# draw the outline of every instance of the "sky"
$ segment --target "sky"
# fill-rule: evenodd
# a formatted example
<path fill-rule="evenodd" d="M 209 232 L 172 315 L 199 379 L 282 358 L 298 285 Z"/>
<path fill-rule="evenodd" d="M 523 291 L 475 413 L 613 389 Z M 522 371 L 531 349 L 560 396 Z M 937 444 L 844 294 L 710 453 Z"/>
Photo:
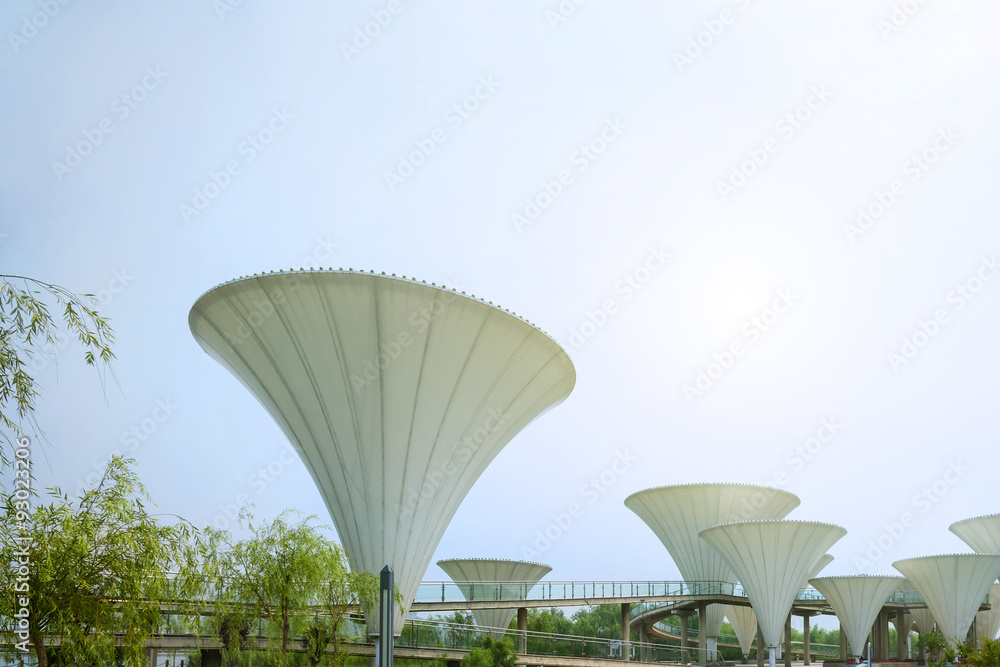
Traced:
<path fill-rule="evenodd" d="M 629 494 L 652 486 L 717 481 L 775 485 L 803 500 L 789 518 L 832 522 L 848 529 L 824 574 L 890 573 L 897 558 L 969 551 L 946 527 L 960 519 L 996 512 L 1000 290 L 1000 203 L 994 194 L 1000 138 L 1000 47 L 993 33 L 1000 7 L 985 1 L 849 0 L 837 3 L 620 1 L 272 3 L 250 0 L 160 3 L 10 0 L 0 10 L 0 273 L 32 276 L 95 297 L 116 331 L 116 381 L 105 388 L 72 342 L 40 355 L 32 370 L 43 385 L 37 415 L 49 443 L 34 449 L 38 480 L 74 494 L 93 482 L 112 453 L 128 453 L 162 514 L 232 529 L 238 501 L 249 498 L 256 516 L 269 519 L 290 508 L 330 521 L 313 481 L 271 418 L 247 391 L 194 343 L 186 318 L 197 297 L 221 282 L 268 269 L 328 266 L 393 272 L 464 289 L 523 315 L 564 345 L 578 373 L 570 398 L 516 435 L 481 476 L 451 522 L 433 558 L 480 557 L 524 558 L 552 565 L 551 580 L 677 580 L 680 574 L 653 533 L 622 502 Z M 584 509 L 567 524 L 564 515 L 574 502 Z M 447 579 L 433 562 L 424 579 Z"/>

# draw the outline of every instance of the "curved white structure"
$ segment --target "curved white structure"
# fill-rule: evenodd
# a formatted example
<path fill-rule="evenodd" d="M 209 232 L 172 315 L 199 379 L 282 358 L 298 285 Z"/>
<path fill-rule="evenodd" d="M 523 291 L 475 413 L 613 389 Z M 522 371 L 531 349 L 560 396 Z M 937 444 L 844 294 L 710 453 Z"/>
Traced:
<path fill-rule="evenodd" d="M 405 602 L 396 617 L 398 630 L 441 536 L 473 483 L 509 440 L 534 419 L 567 398 L 575 383 L 575 371 L 567 355 L 554 340 L 523 319 L 481 300 L 408 279 L 350 271 L 317 270 L 271 273 L 242 278 L 216 287 L 197 300 L 188 317 L 193 336 L 207 353 L 232 372 L 269 412 L 303 458 L 324 499 L 354 569 L 378 572 L 389 563 Z"/>
<path fill-rule="evenodd" d="M 549 565 L 526 561 L 495 559 L 469 558 L 471 559 L 447 559 L 436 562 L 458 586 L 466 600 L 473 599 L 471 583 L 486 582 L 509 582 L 505 584 L 496 583 L 502 600 L 524 599 L 524 594 L 552 569 Z M 478 625 L 482 627 L 507 629 L 517 610 L 511 609 L 473 609 L 472 613 Z"/>
<path fill-rule="evenodd" d="M 716 550 L 698 536 L 701 531 L 715 525 L 745 520 L 768 519 L 781 519 L 801 503 L 799 498 L 788 492 L 768 487 L 734 483 L 707 483 L 664 486 L 636 492 L 625 498 L 625 505 L 639 516 L 657 536 L 667 549 L 686 582 L 708 581 L 737 583 L 736 574 Z M 713 652 L 725 615 L 724 605 L 712 604 L 706 608 L 706 647 Z"/>
<path fill-rule="evenodd" d="M 894 591 L 905 581 L 903 577 L 858 575 L 854 576 L 825 577 L 811 579 L 809 583 L 820 592 L 833 609 L 838 618 L 845 633 L 853 655 L 861 657 L 864 645 L 873 624 L 880 611 Z"/>
<path fill-rule="evenodd" d="M 935 623 L 934 615 L 928 608 L 909 608 L 908 612 L 911 616 L 918 634 L 925 634 L 933 631 Z"/>
<path fill-rule="evenodd" d="M 921 594 L 937 622 L 939 630 L 948 642 L 963 640 L 987 592 L 1000 573 L 1000 555 L 986 554 L 955 554 L 906 559 L 893 562 L 893 567 L 900 571 Z"/>
<path fill-rule="evenodd" d="M 978 553 L 1000 554 L 1000 514 L 990 515 L 972 518 L 956 522 L 949 526 L 949 530 L 954 533 L 974 550 Z"/>
<path fill-rule="evenodd" d="M 985 611 L 977 612 L 976 618 L 977 622 L 977 632 L 979 636 L 994 640 L 1000 630 L 1000 584 L 992 584 L 988 593 L 991 607 L 990 611 Z"/>
<path fill-rule="evenodd" d="M 830 554 L 825 554 L 817 560 L 807 578 L 807 581 L 817 577 L 822 570 L 834 560 L 834 556 Z"/>
<path fill-rule="evenodd" d="M 744 658 L 748 656 L 756 636 L 757 628 L 757 618 L 751 606 L 724 605 L 724 614 L 731 624 L 736 635 Z"/>
<path fill-rule="evenodd" d="M 775 650 L 781 638 L 784 625 L 798 592 L 828 548 L 847 533 L 841 526 L 815 522 L 776 520 L 772 521 L 753 521 L 725 524 L 702 530 L 700 535 L 723 556 L 737 575 L 755 611 L 765 643 L 769 649 L 769 659 L 773 667 Z"/>

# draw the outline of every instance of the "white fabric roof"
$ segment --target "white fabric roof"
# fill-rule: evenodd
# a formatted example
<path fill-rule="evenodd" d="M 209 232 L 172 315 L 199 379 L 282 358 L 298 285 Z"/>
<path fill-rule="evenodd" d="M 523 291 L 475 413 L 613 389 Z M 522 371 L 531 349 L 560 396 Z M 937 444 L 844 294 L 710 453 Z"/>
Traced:
<path fill-rule="evenodd" d="M 893 563 L 893 567 L 900 571 L 921 594 L 936 619 L 939 630 L 949 642 L 963 640 L 983 599 L 1000 572 L 1000 555 L 980 554 L 953 554 L 900 560 Z"/>
<path fill-rule="evenodd" d="M 188 318 L 193 335 L 205 351 L 233 373 L 266 408 L 301 455 L 323 497 L 354 569 L 378 572 L 390 563 L 405 603 L 396 620 L 398 629 L 440 538 L 473 483 L 507 442 L 531 421 L 567 397 L 575 384 L 575 371 L 566 353 L 550 337 L 520 318 L 477 299 L 415 281 L 358 272 L 317 270 L 275 273 L 239 279 L 210 290 L 195 303 Z"/>
<path fill-rule="evenodd" d="M 807 580 L 817 577 L 822 570 L 834 560 L 834 556 L 830 554 L 825 554 L 820 557 L 814 565 L 807 578 Z"/>
<path fill-rule="evenodd" d="M 841 526 L 815 522 L 779 520 L 775 521 L 752 521 L 726 524 L 706 529 L 699 534 L 722 555 L 736 573 L 755 611 L 766 645 L 773 648 L 778 646 L 787 616 L 790 611 L 796 595 L 828 548 L 847 533 Z"/>
<path fill-rule="evenodd" d="M 700 531 L 719 524 L 745 520 L 782 518 L 801 503 L 799 498 L 789 492 L 762 486 L 728 483 L 707 483 L 664 486 L 636 492 L 625 499 L 625 505 L 634 512 L 650 527 L 667 549 L 686 582 L 717 581 L 736 583 L 737 576 L 717 551 L 699 537 Z M 712 604 L 707 607 L 706 635 L 710 637 L 719 635 L 725 615 L 723 605 Z"/>
<path fill-rule="evenodd" d="M 974 550 L 979 553 L 987 553 L 1000 554 L 1000 514 L 977 517 L 956 522 L 949 526 L 949 530 L 953 532 Z"/>
<path fill-rule="evenodd" d="M 906 580 L 897 576 L 878 576 L 858 575 L 856 576 L 826 577 L 810 579 L 810 583 L 821 593 L 833 609 L 843 628 L 854 656 L 861 656 L 865 642 L 876 617 L 891 595 Z"/>
<path fill-rule="evenodd" d="M 454 582 L 459 583 L 459 588 L 465 598 L 470 599 L 471 587 L 464 582 L 518 582 L 527 583 L 527 589 L 534 585 L 553 569 L 548 565 L 526 561 L 497 559 L 470 558 L 472 559 L 447 559 L 437 561 L 437 565 L 443 569 Z M 507 628 L 516 613 L 517 609 L 472 609 L 477 625 L 492 628 Z M 523 599 L 524 586 L 512 585 L 500 585 L 503 599 Z"/>
<path fill-rule="evenodd" d="M 989 594 L 991 609 L 987 611 L 978 612 L 976 617 L 977 621 L 977 632 L 979 636 L 994 639 L 1000 631 L 1000 584 L 994 584 L 990 587 Z"/>
<path fill-rule="evenodd" d="M 746 657 L 753 646 L 757 630 L 757 618 L 751 606 L 731 605 L 724 605 L 724 612 L 735 632 L 742 652 Z"/>
<path fill-rule="evenodd" d="M 933 613 L 928 608 L 911 608 L 907 610 L 911 615 L 918 633 L 921 634 L 932 632 L 934 627 L 935 621 Z"/>

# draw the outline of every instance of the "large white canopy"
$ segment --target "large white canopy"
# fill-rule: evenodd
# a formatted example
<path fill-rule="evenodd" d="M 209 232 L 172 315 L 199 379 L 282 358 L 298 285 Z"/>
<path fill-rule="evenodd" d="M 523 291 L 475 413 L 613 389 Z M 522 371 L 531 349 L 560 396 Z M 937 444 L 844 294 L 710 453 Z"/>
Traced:
<path fill-rule="evenodd" d="M 993 584 L 990 588 L 989 593 L 989 597 L 991 608 L 989 611 L 982 611 L 977 613 L 977 633 L 983 637 L 994 639 L 1000 631 L 1000 584 Z"/>
<path fill-rule="evenodd" d="M 396 617 L 397 632 L 442 534 L 474 482 L 505 444 L 531 421 L 567 397 L 575 384 L 575 371 L 566 353 L 547 335 L 520 318 L 480 300 L 411 280 L 359 272 L 318 270 L 273 273 L 239 279 L 216 287 L 198 299 L 188 318 L 193 335 L 205 351 L 234 374 L 266 408 L 301 455 L 323 497 L 354 569 L 377 572 L 390 563 L 405 602 Z"/>
<path fill-rule="evenodd" d="M 437 565 L 443 569 L 457 584 L 464 597 L 468 600 L 473 598 L 473 590 L 469 582 L 520 582 L 506 584 L 496 583 L 500 590 L 501 599 L 523 599 L 525 592 L 553 569 L 548 565 L 526 561 L 499 559 L 470 558 L 437 560 Z M 478 626 L 493 628 L 507 628 L 516 612 L 515 608 L 505 609 L 477 609 L 471 610 Z"/>
<path fill-rule="evenodd" d="M 778 647 L 785 622 L 797 594 L 827 549 L 847 533 L 841 526 L 815 522 L 777 520 L 773 521 L 753 521 L 724 524 L 703 530 L 700 535 L 724 557 L 737 575 L 755 611 L 766 645 L 770 648 Z"/>
<path fill-rule="evenodd" d="M 893 567 L 900 571 L 921 594 L 937 622 L 939 631 L 950 642 L 963 640 L 987 592 L 1000 573 L 1000 555 L 982 554 L 952 554 L 900 560 L 893 563 Z"/>
<path fill-rule="evenodd" d="M 705 483 L 656 487 L 634 493 L 625 499 L 625 505 L 639 516 L 659 538 L 672 557 L 685 581 L 690 582 L 707 581 L 737 583 L 736 574 L 716 550 L 699 537 L 699 532 L 711 526 L 743 520 L 782 518 L 800 504 L 799 498 L 788 492 L 768 487 L 733 483 Z M 707 607 L 706 637 L 715 637 L 719 635 L 725 614 L 724 606 L 714 604 Z"/>
<path fill-rule="evenodd" d="M 906 580 L 897 576 L 880 576 L 859 575 L 855 576 L 826 577 L 810 579 L 810 583 L 821 593 L 837 615 L 854 655 L 861 656 L 866 638 L 877 616 L 891 595 Z"/>
<path fill-rule="evenodd" d="M 974 550 L 979 553 L 985 553 L 1000 554 L 1000 514 L 990 515 L 972 518 L 953 523 L 948 529 L 954 533 Z"/>
<path fill-rule="evenodd" d="M 757 618 L 751 606 L 733 605 L 724 605 L 724 612 L 735 632 L 742 652 L 745 658 L 748 654 L 753 645 L 757 630 Z"/>

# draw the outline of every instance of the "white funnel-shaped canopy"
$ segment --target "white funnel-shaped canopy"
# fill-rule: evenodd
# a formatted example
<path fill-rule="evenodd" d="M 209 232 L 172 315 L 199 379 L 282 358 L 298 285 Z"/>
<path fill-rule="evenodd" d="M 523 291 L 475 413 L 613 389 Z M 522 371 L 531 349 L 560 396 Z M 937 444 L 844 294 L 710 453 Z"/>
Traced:
<path fill-rule="evenodd" d="M 954 533 L 976 552 L 981 553 L 1000 554 L 1000 514 L 986 515 L 956 522 L 949 526 L 949 530 Z"/>
<path fill-rule="evenodd" d="M 825 554 L 820 557 L 814 565 L 807 579 L 807 581 L 814 578 L 828 565 L 835 559 L 831 554 Z"/>
<path fill-rule="evenodd" d="M 953 554 L 906 559 L 894 562 L 893 567 L 900 571 L 920 593 L 937 622 L 939 630 L 948 642 L 963 640 L 985 596 L 1000 572 L 1000 555 L 984 554 Z"/>
<path fill-rule="evenodd" d="M 902 577 L 858 575 L 815 578 L 809 581 L 823 596 L 835 612 L 844 630 L 853 655 L 860 657 L 870 630 L 878 614 L 894 591 L 905 581 Z"/>
<path fill-rule="evenodd" d="M 935 623 L 934 615 L 928 608 L 909 608 L 907 611 L 911 616 L 916 629 L 919 634 L 925 634 L 933 631 Z"/>
<path fill-rule="evenodd" d="M 993 583 L 990 588 L 989 592 L 990 610 L 977 613 L 977 633 L 980 637 L 984 637 L 990 639 L 994 639 L 1000 631 L 1000 584 Z"/>
<path fill-rule="evenodd" d="M 742 652 L 744 656 L 748 655 L 753 645 L 757 630 L 757 618 L 751 606 L 733 605 L 724 605 L 725 614 L 733 628 L 738 640 Z"/>
<path fill-rule="evenodd" d="M 750 521 L 720 525 L 702 531 L 700 535 L 724 557 L 737 575 L 754 609 L 767 647 L 774 648 L 778 646 L 785 622 L 797 594 L 826 550 L 847 533 L 841 526 L 815 522 L 778 520 L 774 521 Z"/>
<path fill-rule="evenodd" d="M 438 560 L 438 564 L 458 586 L 464 597 L 469 600 L 482 595 L 474 595 L 475 591 L 470 583 L 485 582 L 512 582 L 506 584 L 496 583 L 501 599 L 507 600 L 524 599 L 525 593 L 552 569 L 549 565 L 526 561 L 497 559 L 471 558 Z M 514 608 L 508 609 L 472 609 L 477 626 L 493 628 L 507 628 L 516 612 Z M 496 595 L 497 591 L 491 589 L 490 594 Z"/>
<path fill-rule="evenodd" d="M 712 526 L 739 521 L 783 518 L 801 502 L 794 494 L 768 487 L 729 483 L 706 483 L 665 486 L 636 492 L 625 499 L 625 505 L 640 517 L 662 542 L 670 554 L 685 581 L 690 582 L 720 581 L 736 584 L 737 578 L 731 567 L 719 553 L 698 536 L 701 531 Z M 719 635 L 725 614 L 723 606 L 714 604 L 707 607 L 706 637 L 715 637 Z"/>
<path fill-rule="evenodd" d="M 377 572 L 390 563 L 404 601 L 395 618 L 397 632 L 445 529 L 476 479 L 512 437 L 537 417 L 566 398 L 575 384 L 575 371 L 566 353 L 551 338 L 519 317 L 477 299 L 411 280 L 350 271 L 319 270 L 275 273 L 238 279 L 210 290 L 195 303 L 188 318 L 193 335 L 206 352 L 233 373 L 265 407 L 301 455 L 323 497 L 354 570 Z"/>

